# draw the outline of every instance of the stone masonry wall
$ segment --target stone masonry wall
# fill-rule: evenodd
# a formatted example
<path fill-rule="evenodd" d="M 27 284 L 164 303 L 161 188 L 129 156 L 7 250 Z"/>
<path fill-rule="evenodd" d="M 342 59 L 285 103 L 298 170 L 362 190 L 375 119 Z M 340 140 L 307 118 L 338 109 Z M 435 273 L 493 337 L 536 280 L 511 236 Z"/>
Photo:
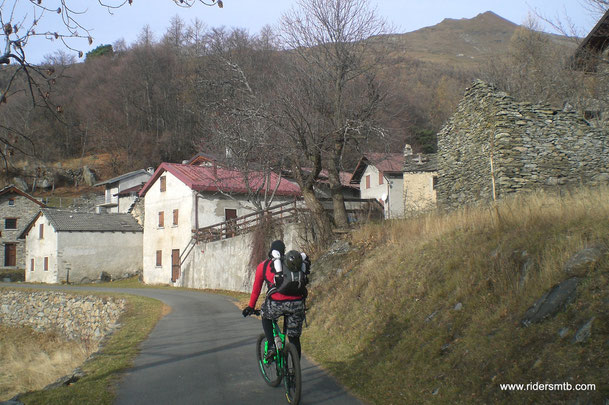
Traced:
<path fill-rule="evenodd" d="M 466 92 L 455 113 L 438 135 L 438 178 L 437 191 L 439 207 L 454 208 L 464 205 L 492 201 L 494 195 L 499 198 L 518 191 L 530 191 L 541 188 L 598 184 L 609 181 L 609 140 L 607 131 L 590 126 L 578 113 L 553 110 L 549 107 L 516 101 L 508 95 L 481 81 L 476 81 Z"/>
<path fill-rule="evenodd" d="M 21 291 L 5 289 L 0 289 L 0 324 L 15 326 L 28 326 L 38 331 L 43 332 L 53 330 L 70 340 L 80 340 L 86 342 L 96 342 L 100 340 L 115 328 L 118 320 L 125 308 L 126 303 L 125 299 L 112 299 L 95 296 L 72 295 L 54 291 Z"/>
<path fill-rule="evenodd" d="M 21 195 L 14 193 L 8 193 L 0 197 L 0 228 L 2 245 L 9 243 L 16 243 L 16 268 L 25 269 L 25 251 L 24 240 L 16 239 L 19 235 L 37 214 L 40 210 L 40 205 Z M 17 222 L 17 229 L 5 229 L 5 218 L 16 218 Z M 4 267 L 5 263 L 5 251 L 4 246 L 0 246 L 0 267 Z M 13 206 L 9 202 L 12 198 L 14 202 Z"/>

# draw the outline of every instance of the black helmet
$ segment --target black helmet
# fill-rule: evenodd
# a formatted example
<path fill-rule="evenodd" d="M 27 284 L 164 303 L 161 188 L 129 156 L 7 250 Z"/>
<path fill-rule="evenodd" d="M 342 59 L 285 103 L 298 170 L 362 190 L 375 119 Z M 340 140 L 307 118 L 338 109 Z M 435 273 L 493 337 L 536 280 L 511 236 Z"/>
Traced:
<path fill-rule="evenodd" d="M 285 262 L 288 269 L 289 270 L 293 272 L 296 272 L 301 270 L 302 262 L 302 257 L 301 255 L 298 251 L 294 250 L 290 250 L 285 256 Z"/>
<path fill-rule="evenodd" d="M 271 243 L 270 251 L 269 249 L 268 256 L 270 258 L 272 258 L 272 250 L 276 250 L 283 256 L 285 252 L 285 246 L 282 240 L 276 240 Z"/>

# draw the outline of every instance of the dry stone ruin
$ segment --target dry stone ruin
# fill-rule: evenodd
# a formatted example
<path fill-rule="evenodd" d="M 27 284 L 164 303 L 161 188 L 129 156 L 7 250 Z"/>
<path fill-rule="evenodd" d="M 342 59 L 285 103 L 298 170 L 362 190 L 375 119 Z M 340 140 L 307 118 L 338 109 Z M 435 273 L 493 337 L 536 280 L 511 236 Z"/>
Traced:
<path fill-rule="evenodd" d="M 438 181 L 437 188 L 438 206 L 448 209 L 466 205 L 492 201 L 515 192 L 562 186 L 592 185 L 609 182 L 609 142 L 607 130 L 591 126 L 578 112 L 555 110 L 545 106 L 518 101 L 483 81 L 476 81 L 466 92 L 456 111 L 447 124 L 438 134 Z"/>

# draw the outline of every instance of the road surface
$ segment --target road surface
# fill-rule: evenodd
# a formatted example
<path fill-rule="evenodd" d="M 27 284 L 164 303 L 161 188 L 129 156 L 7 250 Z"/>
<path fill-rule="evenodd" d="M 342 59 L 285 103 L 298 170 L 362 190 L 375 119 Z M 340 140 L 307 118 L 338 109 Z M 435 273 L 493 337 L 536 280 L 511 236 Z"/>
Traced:
<path fill-rule="evenodd" d="M 155 298 L 171 307 L 171 312 L 160 320 L 149 336 L 141 345 L 141 353 L 136 357 L 133 367 L 125 373 L 118 386 L 115 405 L 227 404 L 231 405 L 282 404 L 286 403 L 282 386 L 273 388 L 266 385 L 259 373 L 255 355 L 255 344 L 258 334 L 263 332 L 259 319 L 244 318 L 231 299 L 225 296 L 177 289 L 116 289 L 100 287 L 81 287 L 47 286 L 0 283 L 1 286 L 90 290 L 127 293 Z M 302 356 L 303 384 L 302 404 L 348 405 L 363 403 L 348 393 L 328 375 Z M 302 339 L 307 339 L 305 329 Z"/>

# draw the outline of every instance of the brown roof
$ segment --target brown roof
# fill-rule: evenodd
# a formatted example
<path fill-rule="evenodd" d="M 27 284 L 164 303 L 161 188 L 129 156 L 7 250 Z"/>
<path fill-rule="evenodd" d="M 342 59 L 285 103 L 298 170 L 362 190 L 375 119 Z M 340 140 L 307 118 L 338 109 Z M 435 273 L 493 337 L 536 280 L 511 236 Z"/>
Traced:
<path fill-rule="evenodd" d="M 403 175 L 404 159 L 404 155 L 401 153 L 367 153 L 359 161 L 351 177 L 351 183 L 359 183 L 364 172 L 367 166 L 371 165 L 375 167 L 385 175 L 390 176 Z"/>
<path fill-rule="evenodd" d="M 0 196 L 5 194 L 14 193 L 20 195 L 29 199 L 44 208 L 46 205 L 29 194 L 21 190 L 13 185 L 10 185 L 0 190 Z"/>

